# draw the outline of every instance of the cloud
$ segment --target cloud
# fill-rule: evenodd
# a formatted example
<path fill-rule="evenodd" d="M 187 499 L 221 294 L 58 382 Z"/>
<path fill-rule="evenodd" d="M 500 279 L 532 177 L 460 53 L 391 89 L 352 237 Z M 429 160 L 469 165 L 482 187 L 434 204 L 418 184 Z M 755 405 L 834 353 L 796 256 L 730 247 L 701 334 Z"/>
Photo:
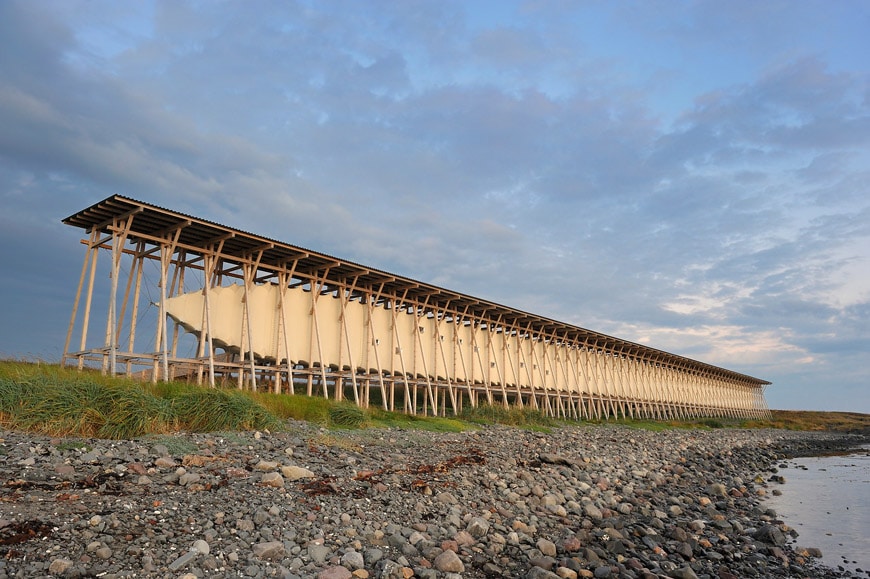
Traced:
<path fill-rule="evenodd" d="M 81 234 L 59 226 L 59 219 L 115 192 L 534 312 L 773 379 L 807 384 L 797 373 L 851 362 L 867 341 L 870 125 L 867 67 L 852 55 L 859 32 L 851 21 L 833 34 L 844 13 L 867 11 L 860 2 L 821 9 L 812 5 L 696 2 L 686 7 L 535 2 L 483 8 L 465 3 L 383 2 L 376 6 L 262 2 L 256 11 L 244 4 L 168 2 L 133 4 L 0 2 L 0 194 L 5 210 L 0 242 L 27 246 L 9 262 L 20 274 L 18 289 L 54 279 L 37 266 L 49 253 L 65 278 L 77 279 L 78 247 L 61 251 Z"/>

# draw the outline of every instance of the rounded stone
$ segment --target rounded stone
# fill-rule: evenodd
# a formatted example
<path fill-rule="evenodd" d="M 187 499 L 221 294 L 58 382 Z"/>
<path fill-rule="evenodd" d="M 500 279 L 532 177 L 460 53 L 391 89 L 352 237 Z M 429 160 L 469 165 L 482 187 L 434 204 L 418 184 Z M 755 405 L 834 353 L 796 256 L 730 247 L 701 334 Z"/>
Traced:
<path fill-rule="evenodd" d="M 284 487 L 284 480 L 280 473 L 274 472 L 267 472 L 262 475 L 261 482 L 263 485 L 278 488 Z"/>
<path fill-rule="evenodd" d="M 204 540 L 201 539 L 194 542 L 191 549 L 203 555 L 208 555 L 210 552 L 210 547 L 208 543 Z"/>
<path fill-rule="evenodd" d="M 311 470 L 301 467 L 293 465 L 281 466 L 281 472 L 288 480 L 293 481 L 309 478 L 314 478 L 315 474 Z"/>
<path fill-rule="evenodd" d="M 545 556 L 555 557 L 557 553 L 557 549 L 556 546 L 553 542 L 543 538 L 542 538 L 537 541 L 536 546 L 541 552 Z"/>
<path fill-rule="evenodd" d="M 448 550 L 449 551 L 444 551 L 436 557 L 433 563 L 436 569 L 443 572 L 452 573 L 461 573 L 465 571 L 465 567 L 462 561 L 456 553 Z"/>
<path fill-rule="evenodd" d="M 56 559 L 51 562 L 49 568 L 49 572 L 56 575 L 62 575 L 66 573 L 73 565 L 73 561 L 66 559 Z"/>
<path fill-rule="evenodd" d="M 348 569 L 342 566 L 331 566 L 321 571 L 317 576 L 318 579 L 351 579 L 353 576 L 352 572 Z"/>
<path fill-rule="evenodd" d="M 366 565 L 362 554 L 354 550 L 351 550 L 342 555 L 340 562 L 342 566 L 346 567 L 352 570 L 361 569 Z"/>

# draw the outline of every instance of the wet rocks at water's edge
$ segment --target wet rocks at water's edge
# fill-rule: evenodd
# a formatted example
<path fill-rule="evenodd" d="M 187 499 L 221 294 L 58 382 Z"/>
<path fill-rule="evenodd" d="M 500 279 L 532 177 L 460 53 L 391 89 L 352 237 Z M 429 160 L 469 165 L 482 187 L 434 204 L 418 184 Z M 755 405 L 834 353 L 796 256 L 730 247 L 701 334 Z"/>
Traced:
<path fill-rule="evenodd" d="M 292 423 L 286 433 L 191 434 L 126 441 L 54 439 L 8 432 L 0 432 L 0 577 L 232 577 L 454 579 L 461 577 L 574 578 L 629 578 L 838 577 L 837 572 L 819 565 L 817 549 L 793 547 L 795 534 L 765 507 L 764 496 L 786 481 L 775 467 L 783 458 L 859 442 L 841 435 L 750 430 L 647 431 L 609 425 L 556 429 L 546 433 L 498 427 L 463 433 L 429 433 L 390 429 L 332 433 L 306 423 Z"/>

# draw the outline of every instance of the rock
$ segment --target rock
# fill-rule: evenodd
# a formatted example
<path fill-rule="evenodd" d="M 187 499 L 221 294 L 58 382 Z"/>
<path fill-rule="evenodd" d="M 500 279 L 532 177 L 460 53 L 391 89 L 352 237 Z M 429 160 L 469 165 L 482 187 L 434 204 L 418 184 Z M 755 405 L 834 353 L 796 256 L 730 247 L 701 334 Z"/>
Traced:
<path fill-rule="evenodd" d="M 177 558 L 171 563 L 168 566 L 171 571 L 176 571 L 181 569 L 185 567 L 199 555 L 199 551 L 190 550 Z"/>
<path fill-rule="evenodd" d="M 184 475 L 180 476 L 178 481 L 179 485 L 183 486 L 187 486 L 197 482 L 201 479 L 201 475 L 194 473 L 185 473 Z"/>
<path fill-rule="evenodd" d="M 254 544 L 252 547 L 253 554 L 259 559 L 274 560 L 278 560 L 284 557 L 285 551 L 283 542 L 279 541 L 271 541 Z"/>
<path fill-rule="evenodd" d="M 559 579 L 560 576 L 550 571 L 544 569 L 540 567 L 533 567 L 529 569 L 525 579 Z"/>
<path fill-rule="evenodd" d="M 435 500 L 440 503 L 449 505 L 454 504 L 458 502 L 456 498 L 452 493 L 448 492 L 442 492 L 435 495 Z"/>
<path fill-rule="evenodd" d="M 365 567 L 365 561 L 363 555 L 355 550 L 351 550 L 342 555 L 340 562 L 341 562 L 342 566 L 346 567 L 351 570 L 361 569 Z"/>
<path fill-rule="evenodd" d="M 602 511 L 597 507 L 590 503 L 587 503 L 584 507 L 584 513 L 589 517 L 594 520 L 601 520 L 603 517 Z"/>
<path fill-rule="evenodd" d="M 312 544 L 308 546 L 308 555 L 314 563 L 321 565 L 332 555 L 332 549 L 322 544 Z"/>
<path fill-rule="evenodd" d="M 207 541 L 201 540 L 196 540 L 191 547 L 191 551 L 196 551 L 203 555 L 208 555 L 210 552 L 210 547 Z"/>
<path fill-rule="evenodd" d="M 778 546 L 783 546 L 786 542 L 786 538 L 783 532 L 777 527 L 773 525 L 765 525 L 758 529 L 753 536 L 757 540 L 770 544 Z"/>
<path fill-rule="evenodd" d="M 318 573 L 317 578 L 320 579 L 350 579 L 354 576 L 350 570 L 342 566 L 331 566 Z"/>
<path fill-rule="evenodd" d="M 403 571 L 403 566 L 394 561 L 387 559 L 381 559 L 375 566 L 375 577 L 378 579 L 405 579 Z"/>
<path fill-rule="evenodd" d="M 569 458 L 560 455 L 545 453 L 539 454 L 539 459 L 541 462 L 558 465 L 572 465 L 576 462 Z"/>
<path fill-rule="evenodd" d="M 270 514 L 266 511 L 262 509 L 258 509 L 253 516 L 253 521 L 255 526 L 259 526 L 263 524 L 269 520 Z"/>
<path fill-rule="evenodd" d="M 471 536 L 478 538 L 485 536 L 490 528 L 489 522 L 485 519 L 481 517 L 474 517 L 469 523 L 466 529 Z"/>
<path fill-rule="evenodd" d="M 175 468 L 179 464 L 175 460 L 170 457 L 166 456 L 161 456 L 154 461 L 155 466 L 159 468 Z"/>
<path fill-rule="evenodd" d="M 310 478 L 314 478 L 316 475 L 311 470 L 301 467 L 293 465 L 281 467 L 281 472 L 288 480 L 293 481 Z"/>
<path fill-rule="evenodd" d="M 687 542 L 680 542 L 674 551 L 682 556 L 687 560 L 692 558 L 693 554 L 693 550 L 691 545 Z"/>
<path fill-rule="evenodd" d="M 671 577 L 677 579 L 698 579 L 697 575 L 692 568 L 688 566 L 683 567 L 679 568 L 672 571 L 668 574 Z"/>
<path fill-rule="evenodd" d="M 552 557 L 543 555 L 539 557 L 532 557 L 529 559 L 529 563 L 534 566 L 550 571 L 556 566 L 556 560 Z"/>
<path fill-rule="evenodd" d="M 261 460 L 252 468 L 257 471 L 266 472 L 275 471 L 278 467 L 278 462 L 272 461 Z"/>
<path fill-rule="evenodd" d="M 30 577 L 59 576 L 154 577 L 248 576 L 293 579 L 350 575 L 355 579 L 457 579 L 464 576 L 563 579 L 600 576 L 642 579 L 698 575 L 712 579 L 788 576 L 831 579 L 835 573 L 808 559 L 815 551 L 775 544 L 793 535 L 759 499 L 756 490 L 767 487 L 771 463 L 786 452 L 804 451 L 840 435 L 821 433 L 734 431 L 639 432 L 612 425 L 565 426 L 550 434 L 491 425 L 465 433 L 406 432 L 402 429 L 323 432 L 318 426 L 292 421 L 289 431 L 272 433 L 187 433 L 172 437 L 173 458 L 137 440 L 86 440 L 94 464 L 83 462 L 84 447 L 31 434 L 0 431 L 0 474 L 16 513 L 0 515 L 0 540 L 27 535 L 33 539 L 11 545 L 17 556 L 0 560 L 0 577 Z M 275 458 L 286 460 L 285 448 L 293 448 L 292 460 L 323 477 L 322 484 L 298 486 Z M 712 494 L 718 481 L 744 496 Z M 265 475 L 283 479 L 283 488 L 261 484 Z M 419 480 L 435 494 L 420 493 Z"/>
<path fill-rule="evenodd" d="M 461 573 L 465 571 L 465 567 L 462 561 L 454 551 L 444 551 L 436 557 L 433 563 L 436 569 L 443 572 L 456 573 Z"/>
<path fill-rule="evenodd" d="M 543 555 L 551 557 L 555 557 L 557 553 L 557 549 L 555 544 L 547 539 L 541 538 L 536 543 L 536 547 L 540 550 Z"/>
<path fill-rule="evenodd" d="M 285 484 L 282 475 L 276 472 L 267 472 L 262 475 L 261 481 L 261 485 L 278 488 L 283 488 Z"/>
<path fill-rule="evenodd" d="M 73 561 L 63 558 L 53 560 L 49 566 L 49 573 L 56 575 L 63 575 L 74 565 Z"/>
<path fill-rule="evenodd" d="M 456 533 L 453 540 L 460 546 L 469 546 L 474 544 L 477 542 L 473 535 L 467 531 L 462 530 Z M 457 548 L 452 550 L 458 550 Z"/>
<path fill-rule="evenodd" d="M 583 545 L 579 539 L 575 536 L 571 536 L 562 541 L 562 548 L 566 551 L 570 553 L 576 552 L 580 550 Z"/>
<path fill-rule="evenodd" d="M 596 579 L 604 579 L 608 578 L 612 576 L 612 570 L 609 565 L 597 566 L 593 572 Z"/>

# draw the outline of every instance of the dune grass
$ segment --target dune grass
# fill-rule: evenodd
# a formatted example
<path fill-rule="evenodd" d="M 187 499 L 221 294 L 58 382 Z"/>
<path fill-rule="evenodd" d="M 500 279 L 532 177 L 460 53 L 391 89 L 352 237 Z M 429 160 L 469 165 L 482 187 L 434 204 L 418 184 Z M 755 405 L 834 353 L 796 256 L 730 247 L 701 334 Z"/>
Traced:
<path fill-rule="evenodd" d="M 52 436 L 74 436 L 116 439 L 140 437 L 147 434 L 166 433 L 182 430 L 200 431 L 259 429 L 280 427 L 281 421 L 249 397 L 237 392 L 169 383 L 148 384 L 104 376 L 92 371 L 79 372 L 50 365 L 2 362 L 0 366 L 0 422 L 6 428 L 35 432 Z"/>
<path fill-rule="evenodd" d="M 870 432 L 870 414 L 866 414 L 850 412 L 796 411 L 786 410 L 773 410 L 771 420 L 743 421 L 742 426 L 748 428 L 771 428 L 793 430 L 839 431 L 844 432 L 853 431 Z"/>
<path fill-rule="evenodd" d="M 102 375 L 99 371 L 62 368 L 58 365 L 0 360 L 0 425 L 6 428 L 61 437 L 66 436 L 124 439 L 153 435 L 165 435 L 180 431 L 203 432 L 252 430 L 281 430 L 289 418 L 336 428 L 390 427 L 437 431 L 462 431 L 474 426 L 455 419 L 408 415 L 376 409 L 364 409 L 347 402 L 338 402 L 324 398 L 206 387 L 179 382 L 149 383 Z"/>
<path fill-rule="evenodd" d="M 92 370 L 79 371 L 52 364 L 0 360 L 0 425 L 6 428 L 50 435 L 124 439 L 186 431 L 202 432 L 283 429 L 289 418 L 335 428 L 396 428 L 443 432 L 459 432 L 491 423 L 542 431 L 579 423 L 549 418 L 536 409 L 485 405 L 466 407 L 459 416 L 447 418 L 389 412 L 376 407 L 364 409 L 347 402 L 338 402 L 324 398 L 206 387 L 179 382 L 148 383 L 107 376 Z M 773 428 L 803 430 L 870 431 L 870 415 L 853 413 L 790 411 L 773 411 L 772 419 L 763 421 L 708 419 L 687 421 L 620 420 L 591 422 L 605 424 L 616 424 L 656 431 L 675 428 Z"/>
<path fill-rule="evenodd" d="M 521 408 L 514 406 L 506 407 L 502 405 L 490 405 L 486 404 L 475 407 L 465 407 L 459 417 L 466 421 L 477 424 L 490 424 L 494 423 L 537 430 L 545 430 L 566 423 L 565 421 L 553 419 L 544 415 L 541 411 L 527 406 Z"/>

